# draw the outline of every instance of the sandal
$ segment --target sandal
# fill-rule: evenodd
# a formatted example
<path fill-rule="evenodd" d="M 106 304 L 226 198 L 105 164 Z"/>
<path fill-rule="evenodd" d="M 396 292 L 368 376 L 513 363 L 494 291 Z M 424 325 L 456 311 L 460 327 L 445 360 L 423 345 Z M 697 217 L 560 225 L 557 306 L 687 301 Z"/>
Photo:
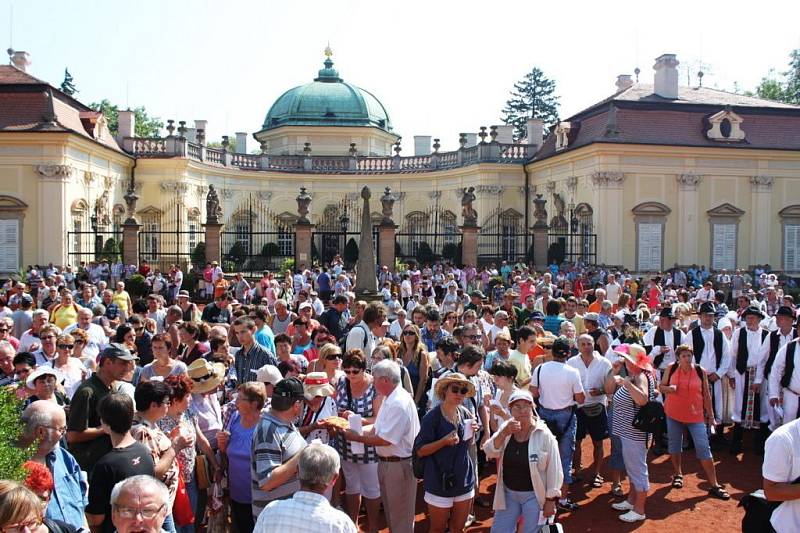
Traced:
<path fill-rule="evenodd" d="M 681 475 L 674 475 L 673 478 L 671 486 L 674 488 L 679 489 L 683 487 L 683 476 Z"/>
<path fill-rule="evenodd" d="M 601 475 L 597 474 L 594 478 L 592 482 L 592 487 L 597 488 L 601 487 L 604 481 L 604 479 Z"/>
<path fill-rule="evenodd" d="M 709 490 L 710 495 L 719 499 L 724 500 L 730 500 L 730 494 L 726 491 L 722 485 L 712 486 Z"/>
<path fill-rule="evenodd" d="M 617 497 L 622 497 L 625 495 L 624 494 L 621 483 L 615 481 L 612 485 L 612 495 L 613 495 Z"/>

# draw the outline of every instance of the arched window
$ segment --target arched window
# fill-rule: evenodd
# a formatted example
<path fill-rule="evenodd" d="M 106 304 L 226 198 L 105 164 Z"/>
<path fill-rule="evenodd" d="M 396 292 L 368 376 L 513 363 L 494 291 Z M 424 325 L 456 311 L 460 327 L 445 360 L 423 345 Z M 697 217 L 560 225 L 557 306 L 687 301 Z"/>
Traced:
<path fill-rule="evenodd" d="M 188 246 L 188 253 L 192 254 L 199 241 L 199 236 L 201 232 L 200 219 L 200 210 L 197 208 L 190 208 L 188 212 L 187 222 L 188 236 L 187 242 Z"/>
<path fill-rule="evenodd" d="M 84 253 L 90 253 L 92 242 L 89 205 L 87 201 L 83 199 L 78 199 L 73 202 L 71 206 L 72 229 L 73 235 L 71 253 L 79 256 Z M 85 260 L 78 257 L 78 261 Z"/>
<path fill-rule="evenodd" d="M 427 230 L 429 218 L 429 214 L 419 211 L 413 211 L 406 216 L 406 233 L 411 234 L 411 246 L 410 255 L 414 256 L 418 255 L 420 245 L 425 239 L 423 234 L 427 233 Z"/>
<path fill-rule="evenodd" d="M 458 232 L 456 214 L 450 211 L 444 211 L 440 217 L 440 222 L 442 230 L 444 234 L 444 244 L 455 244 Z"/>
<path fill-rule="evenodd" d="M 143 257 L 150 262 L 154 262 L 158 260 L 160 248 L 160 240 L 162 216 L 163 212 L 152 205 L 139 212 L 142 228 L 140 234 L 140 251 Z"/>

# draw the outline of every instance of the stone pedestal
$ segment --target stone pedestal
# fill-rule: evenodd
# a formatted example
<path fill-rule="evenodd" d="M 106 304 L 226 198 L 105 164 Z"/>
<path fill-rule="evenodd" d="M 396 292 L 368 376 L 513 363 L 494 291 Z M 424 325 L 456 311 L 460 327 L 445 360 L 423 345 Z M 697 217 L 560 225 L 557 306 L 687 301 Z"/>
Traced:
<path fill-rule="evenodd" d="M 546 224 L 544 225 L 534 225 L 531 230 L 532 234 L 533 257 L 534 267 L 537 271 L 542 270 L 547 268 L 548 236 L 548 228 Z"/>
<path fill-rule="evenodd" d="M 379 226 L 378 249 L 378 264 L 382 266 L 388 266 L 389 270 L 394 272 L 395 268 L 395 242 L 397 226 L 393 224 L 383 224 Z"/>
<path fill-rule="evenodd" d="M 468 265 L 477 266 L 478 254 L 478 237 L 480 228 L 477 226 L 468 226 L 459 226 L 462 234 L 462 255 L 461 260 L 464 265 Z"/>
<path fill-rule="evenodd" d="M 217 261 L 221 264 L 222 259 L 221 242 L 221 233 L 223 224 L 214 222 L 208 222 L 203 225 L 205 233 L 205 257 L 207 262 Z"/>
<path fill-rule="evenodd" d="M 139 247 L 139 242 L 138 233 L 141 225 L 133 221 L 131 222 L 127 222 L 122 225 L 122 248 L 123 263 L 126 265 L 138 265 L 140 260 Z"/>
<path fill-rule="evenodd" d="M 298 271 L 312 267 L 312 234 L 314 226 L 309 223 L 298 222 L 295 227 L 295 267 Z"/>

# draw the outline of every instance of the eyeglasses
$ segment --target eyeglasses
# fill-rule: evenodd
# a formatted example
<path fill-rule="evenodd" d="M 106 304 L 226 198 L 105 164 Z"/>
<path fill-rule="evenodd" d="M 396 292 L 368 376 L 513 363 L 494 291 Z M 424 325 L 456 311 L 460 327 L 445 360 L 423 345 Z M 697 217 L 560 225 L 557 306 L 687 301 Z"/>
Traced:
<path fill-rule="evenodd" d="M 28 531 L 32 531 L 38 528 L 42 525 L 42 519 L 37 518 L 28 521 L 3 527 L 0 531 L 2 533 L 23 533 L 27 529 Z"/>
<path fill-rule="evenodd" d="M 76 339 L 75 342 L 75 344 L 79 344 L 84 345 L 85 343 L 86 342 L 80 339 Z"/>
<path fill-rule="evenodd" d="M 404 331 L 403 334 L 405 336 L 415 336 L 416 334 L 415 332 L 411 330 L 406 330 L 408 331 Z"/>
<path fill-rule="evenodd" d="M 16 375 L 18 376 L 27 375 L 33 370 L 29 368 L 27 369 L 23 369 L 16 371 Z"/>
<path fill-rule="evenodd" d="M 157 516 L 158 514 L 165 506 L 163 503 L 162 505 L 156 508 L 151 507 L 147 507 L 139 509 L 114 506 L 114 510 L 122 517 L 128 519 L 133 519 L 138 513 L 145 519 L 151 519 Z"/>
<path fill-rule="evenodd" d="M 357 375 L 361 373 L 363 371 L 360 369 L 345 369 L 344 372 L 347 375 Z"/>
<path fill-rule="evenodd" d="M 67 431 L 67 427 L 65 426 L 60 427 L 50 426 L 43 425 L 42 427 L 56 431 L 64 435 Z"/>
<path fill-rule="evenodd" d="M 58 344 L 57 347 L 59 349 L 72 349 L 74 348 L 74 344 Z"/>
<path fill-rule="evenodd" d="M 450 391 L 455 394 L 467 395 L 469 389 L 466 387 L 461 387 L 457 385 L 453 385 L 450 387 Z"/>
<path fill-rule="evenodd" d="M 0 328 L 0 333 L 7 332 L 9 331 L 9 328 Z"/>
<path fill-rule="evenodd" d="M 54 335 L 48 335 L 40 337 L 41 340 L 47 340 L 54 339 L 57 337 Z"/>
<path fill-rule="evenodd" d="M 133 327 L 134 331 L 138 332 L 143 330 L 145 328 L 142 326 L 138 326 L 140 327 Z"/>
<path fill-rule="evenodd" d="M 476 340 L 480 338 L 480 335 L 467 335 L 466 338 L 472 340 Z"/>
<path fill-rule="evenodd" d="M 326 360 L 331 361 L 337 360 L 342 358 L 341 354 L 334 354 L 326 356 Z"/>

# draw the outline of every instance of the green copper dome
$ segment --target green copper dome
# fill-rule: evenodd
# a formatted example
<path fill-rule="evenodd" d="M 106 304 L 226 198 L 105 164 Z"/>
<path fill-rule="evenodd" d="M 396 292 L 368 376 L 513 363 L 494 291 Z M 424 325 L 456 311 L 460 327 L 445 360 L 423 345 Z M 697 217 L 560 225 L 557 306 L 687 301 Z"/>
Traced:
<path fill-rule="evenodd" d="M 290 89 L 278 98 L 268 112 L 263 125 L 263 131 L 284 126 L 351 126 L 376 127 L 391 133 L 392 128 L 388 113 L 384 107 L 376 97 L 367 91 L 345 82 L 340 78 L 337 70 L 333 68 L 333 61 L 328 57 L 324 63 L 324 68 L 318 71 L 318 76 L 313 82 Z"/>

